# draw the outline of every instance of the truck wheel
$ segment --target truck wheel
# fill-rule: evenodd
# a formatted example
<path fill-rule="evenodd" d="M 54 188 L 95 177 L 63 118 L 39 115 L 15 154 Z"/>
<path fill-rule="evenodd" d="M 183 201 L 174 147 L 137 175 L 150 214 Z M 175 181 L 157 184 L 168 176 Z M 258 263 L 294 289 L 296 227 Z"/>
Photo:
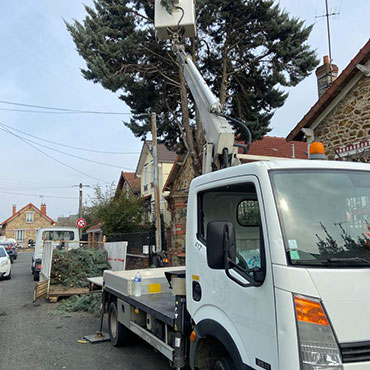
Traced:
<path fill-rule="evenodd" d="M 230 358 L 224 357 L 216 360 L 212 368 L 212 370 L 232 370 L 234 369 L 229 359 Z"/>
<path fill-rule="evenodd" d="M 39 281 L 39 277 L 40 273 L 39 271 L 35 271 L 34 274 L 34 275 L 33 277 L 34 281 Z"/>
<path fill-rule="evenodd" d="M 119 347 L 120 346 L 124 346 L 128 345 L 132 343 L 132 337 L 133 335 L 130 330 L 123 325 L 123 324 L 118 321 L 118 314 L 117 309 L 116 302 L 111 302 L 109 306 L 108 315 L 108 319 L 110 339 L 113 346 Z"/>

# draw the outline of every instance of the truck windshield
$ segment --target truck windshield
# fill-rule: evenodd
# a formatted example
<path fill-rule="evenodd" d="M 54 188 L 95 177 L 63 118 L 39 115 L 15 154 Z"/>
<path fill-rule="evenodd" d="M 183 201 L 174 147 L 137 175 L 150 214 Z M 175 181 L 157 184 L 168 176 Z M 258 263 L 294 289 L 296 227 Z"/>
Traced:
<path fill-rule="evenodd" d="M 75 240 L 73 231 L 56 231 L 58 230 L 54 231 L 55 230 L 51 231 L 44 231 L 42 235 L 42 239 L 45 241 L 71 241 Z"/>
<path fill-rule="evenodd" d="M 343 170 L 338 171 L 330 170 L 286 170 L 282 171 L 272 171 L 271 176 L 274 193 L 284 237 L 289 263 L 296 265 L 304 265 L 338 267 L 345 267 L 370 266 L 370 172 Z"/>

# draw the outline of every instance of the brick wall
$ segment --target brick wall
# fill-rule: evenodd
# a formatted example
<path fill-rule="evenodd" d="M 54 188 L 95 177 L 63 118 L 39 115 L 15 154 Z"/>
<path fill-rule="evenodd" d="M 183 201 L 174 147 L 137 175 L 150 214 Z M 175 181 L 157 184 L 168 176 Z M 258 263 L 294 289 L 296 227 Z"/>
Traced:
<path fill-rule="evenodd" d="M 185 264 L 186 235 L 186 218 L 187 196 L 188 192 L 181 194 L 173 194 L 167 198 L 168 204 L 171 214 L 171 225 L 169 231 L 170 235 L 168 244 L 167 251 L 170 266 L 180 266 Z"/>
<path fill-rule="evenodd" d="M 333 159 L 335 155 L 333 148 L 336 148 L 350 144 L 354 144 L 370 137 L 370 78 L 363 76 L 356 84 L 323 120 L 314 131 L 316 141 L 321 141 L 325 146 L 329 159 Z"/>
<path fill-rule="evenodd" d="M 169 264 L 173 266 L 181 266 L 185 265 L 186 241 L 186 217 L 187 205 L 188 191 L 191 181 L 194 177 L 194 173 L 191 162 L 189 155 L 176 175 L 176 177 L 171 187 L 170 195 L 166 199 L 171 215 L 171 222 L 169 230 L 168 242 L 167 249 Z"/>

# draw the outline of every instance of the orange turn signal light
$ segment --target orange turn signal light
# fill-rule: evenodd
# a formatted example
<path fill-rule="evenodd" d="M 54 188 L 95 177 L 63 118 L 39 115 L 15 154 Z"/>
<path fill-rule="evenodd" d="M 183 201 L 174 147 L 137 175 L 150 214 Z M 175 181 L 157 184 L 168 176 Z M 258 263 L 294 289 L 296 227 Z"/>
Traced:
<path fill-rule="evenodd" d="M 310 144 L 309 151 L 310 155 L 313 154 L 320 154 L 324 155 L 325 153 L 325 148 L 323 144 L 324 143 L 318 142 L 313 142 Z"/>
<path fill-rule="evenodd" d="M 329 323 L 320 302 L 299 296 L 294 296 L 296 315 L 298 321 L 327 326 L 329 326 Z"/>
<path fill-rule="evenodd" d="M 193 330 L 190 335 L 190 341 L 195 342 L 196 338 L 196 332 Z"/>

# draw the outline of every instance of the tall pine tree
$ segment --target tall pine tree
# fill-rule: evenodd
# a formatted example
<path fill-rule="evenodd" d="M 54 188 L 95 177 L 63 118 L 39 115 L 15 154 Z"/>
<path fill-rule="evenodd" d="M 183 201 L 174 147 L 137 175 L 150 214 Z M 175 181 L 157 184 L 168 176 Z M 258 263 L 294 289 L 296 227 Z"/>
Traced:
<path fill-rule="evenodd" d="M 312 28 L 296 18 L 292 18 L 271 0 L 197 0 L 197 20 L 198 38 L 185 41 L 187 50 L 191 53 L 204 78 L 223 105 L 226 113 L 248 123 L 255 141 L 270 131 L 268 126 L 276 108 L 281 107 L 288 96 L 281 88 L 296 85 L 312 71 L 318 63 L 315 53 L 306 43 Z M 194 103 L 187 89 L 183 74 L 171 49 L 170 41 L 156 41 L 153 22 L 154 16 L 154 0 L 94 0 L 94 8 L 86 6 L 87 15 L 82 23 L 75 21 L 67 25 L 79 53 L 86 60 L 87 68 L 81 71 L 84 77 L 114 92 L 121 92 L 120 98 L 130 107 L 133 117 L 126 124 L 137 137 L 144 137 L 150 130 L 149 111 L 156 111 L 158 115 L 158 135 L 170 149 L 181 150 L 185 148 L 189 153 L 196 173 L 201 173 L 201 154 L 203 143 L 202 127 L 196 114 Z M 170 4 L 170 0 L 161 0 L 165 4 Z"/>

